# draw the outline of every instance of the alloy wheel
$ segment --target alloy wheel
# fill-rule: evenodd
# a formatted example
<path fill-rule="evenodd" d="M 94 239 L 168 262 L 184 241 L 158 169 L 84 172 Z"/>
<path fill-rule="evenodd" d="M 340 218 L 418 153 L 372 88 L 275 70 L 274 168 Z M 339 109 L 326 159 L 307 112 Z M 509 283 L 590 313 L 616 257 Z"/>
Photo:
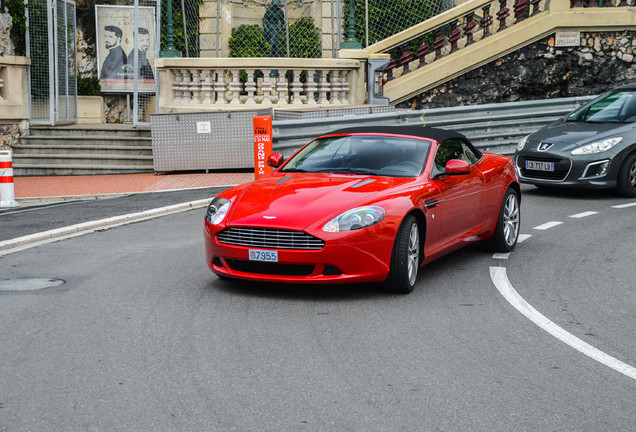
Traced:
<path fill-rule="evenodd" d="M 419 233 L 418 229 L 417 224 L 413 223 L 411 227 L 409 235 L 408 250 L 408 274 L 409 282 L 411 286 L 415 284 L 416 279 L 418 270 L 419 260 Z"/>
<path fill-rule="evenodd" d="M 520 222 L 519 217 L 519 206 L 517 198 L 515 194 L 510 194 L 507 199 L 505 204 L 503 218 L 504 238 L 507 245 L 512 246 L 515 242 L 518 236 Z"/>

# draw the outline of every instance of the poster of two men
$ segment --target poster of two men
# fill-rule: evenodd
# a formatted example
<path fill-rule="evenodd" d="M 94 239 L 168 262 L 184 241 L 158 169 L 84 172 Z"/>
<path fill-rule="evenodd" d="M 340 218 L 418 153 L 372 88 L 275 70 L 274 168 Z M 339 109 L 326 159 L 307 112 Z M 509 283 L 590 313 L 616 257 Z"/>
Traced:
<path fill-rule="evenodd" d="M 138 91 L 155 91 L 154 65 L 155 57 L 155 20 L 154 7 L 139 7 L 139 12 L 137 32 L 135 26 L 134 7 L 126 6 L 112 6 L 96 5 L 96 15 L 98 72 L 103 92 L 133 92 L 133 81 L 136 71 L 138 79 Z M 137 36 L 137 50 L 134 41 Z"/>

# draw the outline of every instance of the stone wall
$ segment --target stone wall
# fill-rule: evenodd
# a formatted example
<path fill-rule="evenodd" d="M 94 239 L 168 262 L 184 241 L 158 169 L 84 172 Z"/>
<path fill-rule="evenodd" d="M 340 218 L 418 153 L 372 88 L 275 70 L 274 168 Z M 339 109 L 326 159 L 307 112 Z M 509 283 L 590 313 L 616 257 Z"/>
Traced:
<path fill-rule="evenodd" d="M 591 32 L 581 34 L 580 47 L 555 47 L 554 36 L 547 37 L 508 55 L 502 57 L 481 67 L 400 104 L 402 108 L 426 109 L 431 108 L 554 98 L 595 95 L 616 86 L 636 81 L 636 32 L 631 31 L 601 33 Z"/>
<path fill-rule="evenodd" d="M 12 17 L 7 13 L 0 13 L 0 55 L 14 55 L 15 51 L 14 45 L 10 37 L 10 33 L 12 26 Z"/>
<path fill-rule="evenodd" d="M 10 149 L 16 145 L 19 141 L 21 136 L 29 135 L 29 124 L 28 120 L 23 120 L 18 123 L 6 124 L 0 124 L 0 150 L 6 150 Z"/>

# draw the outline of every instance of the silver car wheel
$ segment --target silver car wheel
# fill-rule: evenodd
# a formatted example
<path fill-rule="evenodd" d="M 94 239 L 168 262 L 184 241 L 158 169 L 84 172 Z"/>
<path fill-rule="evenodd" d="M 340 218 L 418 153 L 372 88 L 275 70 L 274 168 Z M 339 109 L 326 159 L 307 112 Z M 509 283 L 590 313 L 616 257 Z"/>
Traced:
<path fill-rule="evenodd" d="M 507 199 L 504 207 L 503 222 L 503 226 L 504 238 L 507 245 L 510 246 L 514 245 L 518 236 L 520 221 L 519 203 L 515 194 L 510 194 Z"/>
<path fill-rule="evenodd" d="M 636 189 L 636 160 L 631 166 L 628 173 L 629 181 L 634 189 Z"/>
<path fill-rule="evenodd" d="M 414 285 L 417 277 L 419 261 L 419 233 L 418 229 L 417 224 L 412 224 L 410 231 L 409 237 L 408 248 L 408 276 L 410 285 Z"/>

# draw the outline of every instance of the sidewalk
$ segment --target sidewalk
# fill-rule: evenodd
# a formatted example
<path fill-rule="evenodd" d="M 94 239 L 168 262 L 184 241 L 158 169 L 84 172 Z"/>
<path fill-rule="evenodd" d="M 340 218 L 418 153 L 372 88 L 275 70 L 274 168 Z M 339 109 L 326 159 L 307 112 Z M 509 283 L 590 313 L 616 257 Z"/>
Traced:
<path fill-rule="evenodd" d="M 233 172 L 231 173 L 208 173 L 163 174 L 155 175 L 151 173 L 135 174 L 72 176 L 13 177 L 14 185 L 15 199 L 19 202 L 23 200 L 51 198 L 87 197 L 95 196 L 179 190 L 202 188 L 230 186 L 254 180 L 254 172 Z"/>

